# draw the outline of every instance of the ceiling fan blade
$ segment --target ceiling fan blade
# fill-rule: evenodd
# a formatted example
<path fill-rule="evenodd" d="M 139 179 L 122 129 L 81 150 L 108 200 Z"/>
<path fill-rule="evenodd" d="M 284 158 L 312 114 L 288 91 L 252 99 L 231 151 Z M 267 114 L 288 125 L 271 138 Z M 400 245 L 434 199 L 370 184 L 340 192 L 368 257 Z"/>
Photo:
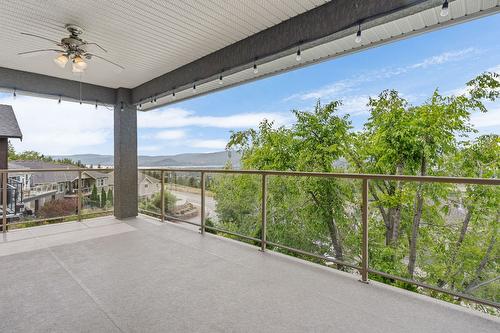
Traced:
<path fill-rule="evenodd" d="M 121 69 L 119 70 L 123 70 L 126 69 L 122 66 L 116 63 L 102 57 L 101 56 L 90 53 L 86 53 L 85 55 L 90 55 L 91 57 L 95 57 L 105 61 L 112 64 L 117 67 Z"/>
<path fill-rule="evenodd" d="M 101 49 L 103 51 L 107 53 L 108 51 L 97 43 L 92 42 L 92 43 L 87 42 L 86 45 L 94 45 Z"/>
<path fill-rule="evenodd" d="M 29 33 L 21 32 L 22 36 L 23 35 L 34 37 L 41 39 L 43 39 L 51 42 L 59 46 L 61 46 L 60 42 L 54 40 L 41 36 Z"/>
<path fill-rule="evenodd" d="M 18 55 L 22 56 L 40 52 L 53 52 L 62 53 L 65 51 L 54 49 L 39 49 L 41 50 L 36 50 L 24 52 L 18 53 Z"/>

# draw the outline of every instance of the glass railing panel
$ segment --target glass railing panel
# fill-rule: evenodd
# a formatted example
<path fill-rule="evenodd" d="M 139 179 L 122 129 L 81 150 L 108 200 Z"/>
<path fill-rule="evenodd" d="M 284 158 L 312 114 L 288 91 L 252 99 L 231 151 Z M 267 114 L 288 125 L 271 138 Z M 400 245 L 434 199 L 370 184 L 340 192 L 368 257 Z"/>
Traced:
<path fill-rule="evenodd" d="M 200 225 L 201 219 L 201 176 L 200 172 L 183 172 L 152 170 L 140 170 L 139 175 L 138 193 L 139 199 L 139 212 L 162 219 L 162 195 L 161 188 L 162 184 L 161 179 L 163 177 L 164 190 L 163 194 L 164 206 L 164 219 L 173 222 Z"/>
<path fill-rule="evenodd" d="M 360 267 L 361 257 L 361 211 L 360 207 L 361 193 L 361 182 L 357 180 L 351 180 L 317 177 L 291 176 L 267 176 L 268 180 L 267 223 L 267 241 L 319 256 L 313 257 L 268 244 L 268 248 L 296 256 L 322 264 L 357 273 L 359 271 L 342 264 L 343 262 L 356 267 Z"/>
<path fill-rule="evenodd" d="M 405 182 L 370 180 L 369 263 L 371 269 L 427 285 L 438 290 L 430 289 L 371 273 L 370 278 L 457 303 L 469 302 L 459 294 L 495 303 L 500 301 L 500 273 L 498 263 L 500 248 L 498 241 L 500 190 L 497 186 L 436 183 Z M 458 296 L 441 293 L 438 289 L 442 289 Z"/>
<path fill-rule="evenodd" d="M 82 218 L 86 219 L 105 215 L 109 215 L 113 213 L 114 205 L 115 188 L 114 179 L 114 169 L 102 168 L 90 169 L 81 172 L 81 180 L 82 184 L 81 188 L 82 204 Z M 75 186 L 67 191 L 66 197 L 71 198 L 76 198 L 79 196 L 77 181 Z"/>
<path fill-rule="evenodd" d="M 230 174 L 206 173 L 206 180 L 205 213 L 205 224 L 207 227 L 207 232 L 217 233 L 224 236 L 249 242 L 256 245 L 261 244 L 251 240 L 251 238 L 260 239 L 261 227 L 261 176 L 252 174 Z M 234 234 L 242 235 L 250 238 L 242 238 L 231 234 L 213 230 L 209 227 L 214 227 L 218 229 L 227 231 Z"/>
<path fill-rule="evenodd" d="M 65 171 L 30 171 L 19 172 L 13 171 L 8 173 L 7 186 L 7 209 L 1 208 L 2 214 L 6 213 L 7 219 L 8 230 L 77 220 L 78 212 L 78 200 L 77 196 L 68 195 L 68 190 L 77 185 L 78 171 L 69 170 Z M 3 185 L 0 196 L 0 205 L 3 201 Z"/>
<path fill-rule="evenodd" d="M 167 220 L 176 221 L 186 221 L 192 224 L 200 225 L 201 221 L 201 174 L 198 172 L 170 172 L 166 174 L 166 202 L 165 207 Z"/>

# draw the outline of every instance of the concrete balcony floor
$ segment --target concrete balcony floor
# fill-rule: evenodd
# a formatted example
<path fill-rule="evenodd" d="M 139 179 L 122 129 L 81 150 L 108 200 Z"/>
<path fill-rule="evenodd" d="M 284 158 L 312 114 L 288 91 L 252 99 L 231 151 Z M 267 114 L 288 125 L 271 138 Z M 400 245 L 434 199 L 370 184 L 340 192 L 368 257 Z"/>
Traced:
<path fill-rule="evenodd" d="M 262 253 L 252 246 L 208 234 L 203 236 L 192 229 L 170 223 L 164 224 L 143 216 L 121 222 L 110 217 L 77 222 L 31 228 L 0 235 L 0 266 L 2 286 L 0 290 L 0 332 L 368 332 L 500 332 L 500 320 L 454 305 L 374 282 L 367 285 L 358 282 L 357 277 L 273 252 Z"/>

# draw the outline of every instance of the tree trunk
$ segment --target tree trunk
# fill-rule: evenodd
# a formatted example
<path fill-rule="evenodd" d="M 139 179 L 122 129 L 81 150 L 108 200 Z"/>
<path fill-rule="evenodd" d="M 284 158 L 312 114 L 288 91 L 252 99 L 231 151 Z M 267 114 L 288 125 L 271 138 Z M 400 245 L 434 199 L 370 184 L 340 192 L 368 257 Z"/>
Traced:
<path fill-rule="evenodd" d="M 464 239 L 467 232 L 470 221 L 472 216 L 473 209 L 468 207 L 466 215 L 463 221 L 459 237 L 453 250 L 452 255 L 448 264 L 447 265 L 447 269 L 444 278 L 451 277 L 448 279 L 454 286 L 454 279 L 460 270 L 457 270 L 454 274 L 450 276 L 452 268 L 456 261 L 457 256 Z M 446 284 L 444 279 L 438 283 L 438 287 L 442 287 Z"/>
<path fill-rule="evenodd" d="M 401 204 L 398 204 L 397 206 L 393 208 L 392 227 L 392 232 L 390 242 L 392 245 L 398 240 L 401 221 Z M 401 190 L 402 185 L 402 181 L 397 181 L 396 184 L 395 195 L 399 195 Z M 403 166 L 401 163 L 397 165 L 396 170 L 396 175 L 401 175 L 403 172 Z"/>
<path fill-rule="evenodd" d="M 413 278 L 415 269 L 416 258 L 417 254 L 417 248 L 418 232 L 422 214 L 424 198 L 423 197 L 423 184 L 421 181 L 417 190 L 415 204 L 415 211 L 412 226 L 412 230 L 410 240 L 410 249 L 408 267 L 408 272 L 411 278 Z M 422 155 L 421 162 L 421 176 L 426 176 L 426 162 L 425 155 Z"/>
<path fill-rule="evenodd" d="M 334 252 L 334 255 L 337 260 L 343 261 L 343 254 L 342 243 L 336 223 L 336 222 L 331 211 L 331 207 L 328 206 L 326 207 L 321 203 L 314 192 L 310 191 L 310 193 L 315 203 L 321 210 L 325 218 L 328 228 Z M 345 267 L 342 265 L 337 265 L 337 268 L 342 270 Z"/>
<path fill-rule="evenodd" d="M 494 247 L 496 240 L 496 233 L 493 233 L 488 247 L 486 252 L 477 269 L 476 270 L 475 277 L 467 286 L 464 291 L 466 293 L 472 290 L 480 283 L 481 275 L 485 267 L 489 261 L 491 253 Z"/>
<path fill-rule="evenodd" d="M 343 255 L 342 242 L 339 236 L 339 233 L 336 224 L 335 220 L 331 217 L 331 223 L 328 223 L 328 226 L 332 243 L 334 250 L 336 259 L 342 261 L 344 260 Z M 340 265 L 339 268 L 340 270 Z"/>

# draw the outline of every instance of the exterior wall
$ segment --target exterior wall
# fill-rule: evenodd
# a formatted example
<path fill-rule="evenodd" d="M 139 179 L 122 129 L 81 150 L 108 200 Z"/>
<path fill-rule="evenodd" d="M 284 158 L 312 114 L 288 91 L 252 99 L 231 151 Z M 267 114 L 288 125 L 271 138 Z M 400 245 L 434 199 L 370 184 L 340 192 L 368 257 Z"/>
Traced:
<path fill-rule="evenodd" d="M 145 197 L 149 198 L 153 196 L 154 194 L 159 192 L 161 188 L 161 184 L 159 183 L 153 183 L 149 181 L 145 178 L 143 181 L 138 184 L 138 196 L 142 198 Z"/>

